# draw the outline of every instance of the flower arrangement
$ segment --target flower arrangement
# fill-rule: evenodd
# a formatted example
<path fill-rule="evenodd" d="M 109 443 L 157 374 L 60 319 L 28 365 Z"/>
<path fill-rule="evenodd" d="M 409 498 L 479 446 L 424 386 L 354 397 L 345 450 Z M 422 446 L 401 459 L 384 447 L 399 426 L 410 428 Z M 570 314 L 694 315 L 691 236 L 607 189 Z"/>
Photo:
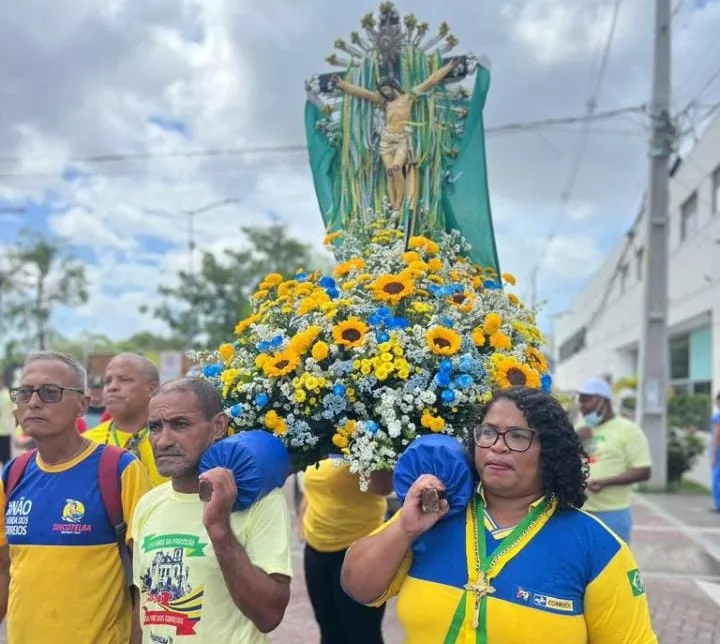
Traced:
<path fill-rule="evenodd" d="M 551 382 L 542 348 L 544 341 L 536 326 L 534 314 L 502 286 L 515 284 L 514 277 L 466 261 L 466 244 L 458 233 L 443 234 L 435 241 L 419 236 L 406 240 L 387 215 L 373 215 L 361 229 L 329 234 L 324 243 L 333 249 L 338 261 L 332 275 L 300 272 L 288 281 L 278 274 L 267 275 L 252 298 L 253 314 L 236 325 L 236 341 L 220 346 L 203 373 L 221 389 L 234 432 L 262 428 L 284 439 L 297 471 L 335 452 L 342 454 L 365 484 L 372 471 L 392 467 L 401 453 L 419 435 L 439 432 L 461 439 L 464 435 L 461 410 L 464 404 L 487 401 L 493 389 L 522 384 L 549 389 Z"/>

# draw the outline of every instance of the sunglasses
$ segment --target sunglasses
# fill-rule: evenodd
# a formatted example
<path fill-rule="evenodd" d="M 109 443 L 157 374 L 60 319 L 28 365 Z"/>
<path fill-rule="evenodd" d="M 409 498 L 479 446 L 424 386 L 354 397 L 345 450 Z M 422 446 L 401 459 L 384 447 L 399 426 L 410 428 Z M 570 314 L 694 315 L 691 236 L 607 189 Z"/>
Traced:
<path fill-rule="evenodd" d="M 13 403 L 18 404 L 25 404 L 29 402 L 36 392 L 42 403 L 52 404 L 59 403 L 63 398 L 65 391 L 71 391 L 83 394 L 86 392 L 78 388 L 64 387 L 56 385 L 44 385 L 37 388 L 26 386 L 17 387 L 10 390 L 10 396 Z"/>

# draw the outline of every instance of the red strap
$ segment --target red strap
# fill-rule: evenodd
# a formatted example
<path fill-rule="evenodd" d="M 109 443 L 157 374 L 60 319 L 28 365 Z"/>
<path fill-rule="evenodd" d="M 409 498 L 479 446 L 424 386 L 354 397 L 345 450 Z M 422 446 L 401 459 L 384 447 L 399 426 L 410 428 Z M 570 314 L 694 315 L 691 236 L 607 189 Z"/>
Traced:
<path fill-rule="evenodd" d="M 33 449 L 22 453 L 12 460 L 9 466 L 6 485 L 5 486 L 5 497 L 7 502 L 12 492 L 21 480 L 30 461 L 35 457 L 37 450 Z"/>
<path fill-rule="evenodd" d="M 112 445 L 105 445 L 101 454 L 98 469 L 98 479 L 100 495 L 111 525 L 115 528 L 124 522 L 120 485 L 119 462 L 126 450 Z"/>

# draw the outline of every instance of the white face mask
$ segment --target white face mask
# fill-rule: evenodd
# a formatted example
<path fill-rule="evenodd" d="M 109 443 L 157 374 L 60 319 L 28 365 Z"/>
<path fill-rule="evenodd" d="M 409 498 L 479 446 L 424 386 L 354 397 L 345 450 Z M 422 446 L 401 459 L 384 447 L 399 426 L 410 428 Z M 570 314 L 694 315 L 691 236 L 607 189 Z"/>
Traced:
<path fill-rule="evenodd" d="M 586 426 L 590 428 L 595 428 L 601 424 L 604 420 L 604 415 L 602 412 L 605 402 L 601 401 L 597 409 L 592 412 L 588 414 L 583 416 L 583 420 Z"/>

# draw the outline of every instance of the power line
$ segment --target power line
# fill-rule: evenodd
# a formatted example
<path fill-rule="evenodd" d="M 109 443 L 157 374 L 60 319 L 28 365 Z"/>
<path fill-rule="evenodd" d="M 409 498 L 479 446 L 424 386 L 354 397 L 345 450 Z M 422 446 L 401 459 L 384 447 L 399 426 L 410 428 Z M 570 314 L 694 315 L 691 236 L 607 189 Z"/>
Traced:
<path fill-rule="evenodd" d="M 291 154 L 307 152 L 307 147 L 302 144 L 273 146 L 248 146 L 233 148 L 190 150 L 181 150 L 165 152 L 122 153 L 112 153 L 70 158 L 64 162 L 65 166 L 75 164 L 98 164 L 119 163 L 133 161 L 149 161 L 172 158 L 208 158 L 228 156 Z M 591 121 L 606 120 L 633 113 L 645 112 L 645 105 L 639 105 L 578 116 L 548 118 L 534 121 L 513 122 L 484 129 L 487 135 L 494 135 L 530 131 L 564 125 L 581 124 Z M 56 177 L 58 173 L 43 173 L 24 172 L 20 173 L 0 173 L 1 179 L 32 177 L 43 178 Z M 0 157 L 0 164 L 8 164 L 19 163 L 21 159 L 14 157 Z"/>
<path fill-rule="evenodd" d="M 569 212 L 568 206 L 575 188 L 587 147 L 591 125 L 597 107 L 597 103 L 605 76 L 617 26 L 622 0 L 614 0 L 609 30 L 595 80 L 591 87 L 590 96 L 586 105 L 587 112 L 584 127 L 580 132 L 572 153 L 570 174 L 560 196 L 560 211 L 545 240 L 542 253 L 531 271 L 531 307 L 536 306 L 537 288 L 537 275 L 548 256 L 550 245 L 557 236 Z"/>

